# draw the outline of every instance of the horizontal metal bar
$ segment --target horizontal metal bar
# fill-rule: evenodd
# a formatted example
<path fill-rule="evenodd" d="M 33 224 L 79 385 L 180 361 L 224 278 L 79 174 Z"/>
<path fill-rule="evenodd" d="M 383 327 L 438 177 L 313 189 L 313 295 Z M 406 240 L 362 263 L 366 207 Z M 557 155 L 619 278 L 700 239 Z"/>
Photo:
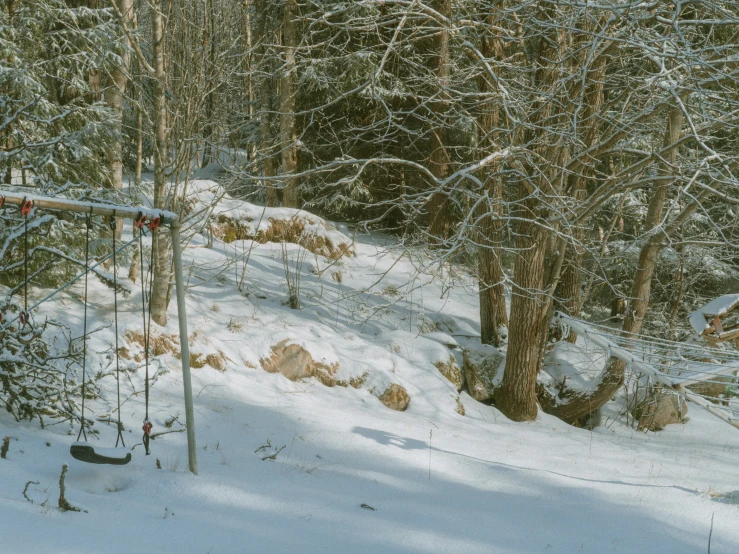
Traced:
<path fill-rule="evenodd" d="M 156 217 L 162 217 L 162 224 L 169 226 L 179 225 L 179 216 L 175 213 L 170 211 L 147 208 L 142 206 L 121 206 L 110 204 L 72 200 L 68 199 L 25 194 L 14 191 L 7 191 L 0 189 L 0 195 L 4 200 L 3 206 L 10 205 L 21 206 L 25 201 L 30 200 L 34 203 L 34 208 L 56 211 L 65 211 L 104 216 L 114 216 L 123 218 L 136 219 L 141 213 L 149 219 Z"/>

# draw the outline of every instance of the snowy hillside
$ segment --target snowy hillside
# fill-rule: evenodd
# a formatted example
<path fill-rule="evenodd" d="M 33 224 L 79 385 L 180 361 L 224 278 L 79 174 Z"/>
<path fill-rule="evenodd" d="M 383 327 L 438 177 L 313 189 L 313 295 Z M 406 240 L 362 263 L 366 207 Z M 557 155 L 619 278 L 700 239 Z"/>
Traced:
<path fill-rule="evenodd" d="M 480 343 L 476 281 L 459 269 L 445 266 L 418 273 L 425 265 L 421 254 L 402 251 L 391 237 L 362 234 L 304 213 L 301 230 L 311 230 L 313 253 L 294 243 L 269 242 L 269 221 L 286 217 L 229 200 L 195 236 L 184 253 L 199 469 L 197 477 L 188 471 L 175 301 L 171 302 L 167 328 L 153 328 L 156 356 L 150 411 L 156 437 L 147 458 L 140 443 L 144 409 L 140 285 L 125 281 L 133 294 L 119 299 L 123 366 L 131 371 L 121 382 L 126 445 L 133 448 L 133 462 L 123 467 L 86 465 L 71 458 L 68 450 L 78 431 L 65 424 L 39 428 L 38 421 L 17 424 L 8 413 L 0 412 L 0 437 L 11 436 L 7 459 L 0 459 L 0 552 L 31 553 L 317 553 L 670 552 L 706 552 L 711 531 L 711 553 L 739 552 L 739 432 L 692 405 L 689 422 L 655 433 L 639 433 L 615 418 L 616 408 L 610 407 L 603 425 L 591 431 L 572 427 L 542 413 L 534 423 L 511 423 L 494 408 L 459 392 L 464 349 Z M 109 371 L 112 363 L 112 290 L 93 279 L 88 317 L 99 330 L 91 336 L 89 353 L 92 371 Z M 102 379 L 103 397 L 91 402 L 101 447 L 114 446 L 115 379 L 110 375 Z M 81 286 L 76 286 L 39 310 L 81 331 L 82 319 Z M 312 377 L 296 380 L 274 355 L 292 345 L 299 356 L 309 356 Z M 290 309 L 285 273 L 300 264 L 300 309 Z M 196 181 L 192 214 L 210 202 L 216 184 Z M 57 510 L 62 464 L 68 464 L 65 499 L 82 512 Z"/>

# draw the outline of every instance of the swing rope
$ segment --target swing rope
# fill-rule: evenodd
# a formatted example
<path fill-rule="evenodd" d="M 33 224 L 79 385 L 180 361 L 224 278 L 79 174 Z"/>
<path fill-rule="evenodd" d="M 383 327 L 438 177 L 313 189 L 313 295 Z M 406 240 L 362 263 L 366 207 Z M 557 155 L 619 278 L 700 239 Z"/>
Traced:
<path fill-rule="evenodd" d="M 24 220 L 24 303 L 24 307 L 19 316 L 19 320 L 21 324 L 19 332 L 23 333 L 27 326 L 31 328 L 31 332 L 33 332 L 33 327 L 30 320 L 30 315 L 28 307 L 28 255 L 29 251 L 28 232 L 28 219 L 33 207 L 33 201 L 24 199 L 20 212 Z"/>
<path fill-rule="evenodd" d="M 151 255 L 149 265 L 149 288 L 148 303 L 145 288 L 145 277 L 143 259 L 144 255 L 143 248 L 143 244 L 144 226 L 138 224 L 143 220 L 139 219 L 137 226 L 139 230 L 139 245 L 140 275 L 142 298 L 142 315 L 144 330 L 145 372 L 145 416 L 142 428 L 143 432 L 143 443 L 146 455 L 150 455 L 150 450 L 149 446 L 151 433 L 153 426 L 149 419 L 149 355 L 151 320 L 151 296 L 153 288 L 153 272 L 155 239 L 154 234 L 154 229 L 152 229 L 152 240 Z M 147 303 L 148 305 L 148 319 L 147 316 Z"/>
<path fill-rule="evenodd" d="M 83 354 L 82 367 L 83 371 L 82 376 L 82 392 L 81 421 L 80 430 L 77 437 L 78 442 L 81 436 L 84 436 L 84 440 L 87 441 L 86 431 L 84 425 L 85 407 L 86 387 L 86 358 L 87 348 L 86 343 L 87 335 L 88 291 L 89 257 L 89 253 L 90 231 L 92 227 L 92 206 L 89 213 L 86 217 L 85 263 L 84 303 L 83 330 Z"/>
<path fill-rule="evenodd" d="M 117 424 L 118 432 L 115 446 L 118 447 L 119 443 L 125 448 L 125 442 L 122 435 L 121 412 L 120 383 L 120 355 L 118 331 L 118 315 L 117 292 L 118 288 L 117 277 L 116 235 L 116 221 L 115 210 L 113 210 L 113 214 L 110 218 L 109 225 L 112 231 L 113 265 L 114 306 L 114 321 L 115 343 L 116 374 L 117 396 Z"/>

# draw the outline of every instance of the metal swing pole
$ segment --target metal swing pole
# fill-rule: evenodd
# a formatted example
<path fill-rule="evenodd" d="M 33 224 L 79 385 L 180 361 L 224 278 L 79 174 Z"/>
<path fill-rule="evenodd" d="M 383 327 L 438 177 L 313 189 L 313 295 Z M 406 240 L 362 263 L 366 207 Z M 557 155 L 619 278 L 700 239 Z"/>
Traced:
<path fill-rule="evenodd" d="M 140 207 L 117 206 L 108 204 L 47 197 L 4 190 L 0 189 L 0 207 L 12 205 L 20 207 L 31 201 L 31 207 L 56 211 L 66 211 L 94 215 L 123 217 L 136 220 L 139 216 L 143 215 L 150 219 L 157 217 L 162 218 L 162 223 L 170 228 L 173 248 L 175 279 L 180 336 L 188 447 L 189 469 L 193 474 L 198 475 L 196 449 L 195 428 L 187 324 L 186 316 L 185 293 L 181 255 L 180 232 L 181 223 L 177 214 L 169 211 Z"/>
<path fill-rule="evenodd" d="M 183 376 L 184 396 L 186 416 L 186 427 L 188 446 L 189 469 L 194 475 L 198 474 L 192 389 L 191 380 L 189 347 L 185 300 L 185 290 L 182 265 L 180 237 L 180 218 L 175 218 L 170 223 L 170 228 L 173 250 L 175 277 L 175 284 L 177 301 L 181 351 L 181 360 Z"/>

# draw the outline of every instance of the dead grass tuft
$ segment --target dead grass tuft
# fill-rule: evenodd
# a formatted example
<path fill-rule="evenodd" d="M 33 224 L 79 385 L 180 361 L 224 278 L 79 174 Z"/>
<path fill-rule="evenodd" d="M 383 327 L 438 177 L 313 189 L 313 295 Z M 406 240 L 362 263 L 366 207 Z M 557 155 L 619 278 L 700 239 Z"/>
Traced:
<path fill-rule="evenodd" d="M 354 252 L 350 243 L 335 244 L 328 238 L 305 230 L 306 222 L 313 225 L 318 222 L 309 218 L 296 217 L 288 220 L 269 218 L 269 227 L 265 230 L 261 230 L 254 234 L 248 225 L 241 221 L 232 218 L 220 213 L 212 226 L 213 234 L 220 239 L 227 243 L 239 240 L 254 240 L 262 244 L 269 242 L 285 242 L 299 245 L 314 253 L 334 260 L 346 256 L 352 256 Z"/>

